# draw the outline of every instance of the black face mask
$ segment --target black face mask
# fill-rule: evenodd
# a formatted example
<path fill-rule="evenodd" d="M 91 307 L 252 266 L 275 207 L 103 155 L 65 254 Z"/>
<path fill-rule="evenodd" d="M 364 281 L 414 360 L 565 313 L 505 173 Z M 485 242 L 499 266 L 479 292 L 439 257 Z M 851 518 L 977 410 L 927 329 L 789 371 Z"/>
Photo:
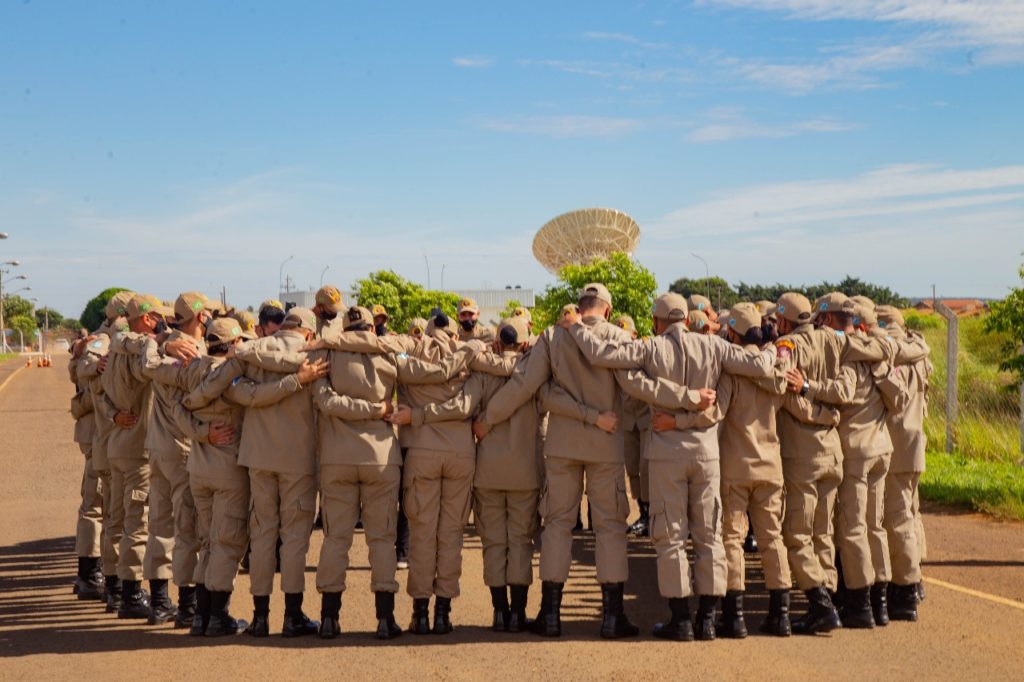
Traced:
<path fill-rule="evenodd" d="M 321 313 L 322 318 L 327 321 L 333 321 L 337 317 L 337 313 L 331 313 L 326 311 Z"/>
<path fill-rule="evenodd" d="M 388 330 L 386 323 L 383 323 L 375 325 L 374 329 L 377 336 L 382 336 L 386 335 Z"/>
<path fill-rule="evenodd" d="M 167 331 L 168 326 L 165 320 L 159 320 L 153 330 L 155 334 L 161 334 Z"/>
<path fill-rule="evenodd" d="M 461 320 L 460 323 L 461 327 L 466 331 L 472 331 L 477 324 L 477 320 L 473 319 L 467 319 L 465 320 Z"/>

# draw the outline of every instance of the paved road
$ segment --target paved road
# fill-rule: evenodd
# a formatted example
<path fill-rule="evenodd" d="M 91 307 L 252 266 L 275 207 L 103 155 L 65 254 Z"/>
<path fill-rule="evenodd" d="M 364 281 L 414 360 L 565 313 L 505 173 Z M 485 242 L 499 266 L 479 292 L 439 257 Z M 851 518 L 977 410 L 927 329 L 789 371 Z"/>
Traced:
<path fill-rule="evenodd" d="M 382 644 L 369 636 L 373 623 L 365 544 L 357 538 L 342 617 L 345 634 L 333 642 L 238 639 L 213 643 L 195 640 L 167 627 L 153 628 L 116 620 L 89 602 L 77 602 L 71 594 L 74 518 L 82 457 L 71 440 L 72 424 L 66 408 L 71 392 L 62 367 L 19 371 L 0 392 L 0 659 L 0 677 L 98 679 L 181 678 L 189 676 L 265 679 L 319 678 L 340 674 L 358 679 L 405 679 L 611 678 L 624 680 L 705 676 L 713 678 L 802 679 L 821 674 L 838 679 L 927 678 L 1021 679 L 1024 638 L 1024 525 L 996 523 L 976 515 L 933 510 L 928 513 L 930 556 L 925 575 L 944 584 L 930 583 L 919 624 L 897 624 L 873 631 L 840 631 L 831 636 L 782 640 L 753 635 L 749 640 L 683 644 L 654 641 L 646 634 L 665 610 L 657 596 L 653 553 L 645 541 L 631 545 L 628 609 L 646 635 L 640 640 L 608 643 L 596 637 L 600 596 L 594 581 L 592 536 L 582 533 L 566 600 L 566 635 L 557 642 L 527 636 L 489 633 L 489 596 L 482 583 L 479 539 L 468 529 L 462 595 L 455 603 L 456 634 L 446 637 L 404 637 Z M 751 625 L 767 606 L 757 566 L 752 568 Z M 307 599 L 316 603 L 313 571 L 322 536 L 314 534 L 307 569 Z M 235 612 L 249 616 L 248 578 L 241 575 L 237 583 Z M 410 614 L 410 599 L 400 594 L 397 617 L 404 625 Z M 277 594 L 272 604 L 272 627 L 280 627 L 283 599 Z M 307 610 L 315 617 L 319 606 L 312 602 Z"/>

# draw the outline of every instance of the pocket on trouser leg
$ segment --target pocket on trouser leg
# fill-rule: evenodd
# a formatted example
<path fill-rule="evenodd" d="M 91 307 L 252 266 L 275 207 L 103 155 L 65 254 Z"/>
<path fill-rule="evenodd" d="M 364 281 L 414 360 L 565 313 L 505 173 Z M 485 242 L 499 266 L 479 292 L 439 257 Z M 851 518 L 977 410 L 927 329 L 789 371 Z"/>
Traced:
<path fill-rule="evenodd" d="M 550 510 L 549 489 L 546 479 L 542 486 L 537 507 L 537 513 L 542 522 L 548 517 Z"/>
<path fill-rule="evenodd" d="M 661 501 L 656 502 L 651 501 L 649 511 L 649 520 L 652 540 L 657 544 L 667 541 L 669 538 L 669 527 L 667 515 L 667 510 L 665 502 Z"/>
<path fill-rule="evenodd" d="M 414 477 L 406 479 L 403 491 L 402 505 L 407 519 L 415 521 L 418 520 L 420 512 L 420 506 L 417 494 L 417 487 L 418 479 Z"/>
<path fill-rule="evenodd" d="M 624 522 L 628 519 L 630 512 L 629 498 L 626 492 L 626 484 L 624 480 L 620 479 L 615 482 L 616 508 L 618 519 Z"/>

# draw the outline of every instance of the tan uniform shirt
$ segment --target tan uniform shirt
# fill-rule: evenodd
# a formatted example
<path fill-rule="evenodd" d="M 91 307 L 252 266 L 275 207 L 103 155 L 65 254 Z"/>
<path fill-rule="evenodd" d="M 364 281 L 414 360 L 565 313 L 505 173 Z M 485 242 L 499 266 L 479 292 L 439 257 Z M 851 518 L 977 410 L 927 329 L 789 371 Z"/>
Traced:
<path fill-rule="evenodd" d="M 175 407 L 183 397 L 182 391 L 175 385 L 164 383 L 154 378 L 151 368 L 163 360 L 163 347 L 159 347 L 155 339 L 149 339 L 143 350 L 145 358 L 143 373 L 153 381 L 153 405 L 152 418 L 147 428 L 146 448 L 150 453 L 174 457 L 179 457 L 189 454 L 190 442 L 181 430 L 174 416 Z M 206 354 L 206 344 L 175 329 L 167 338 L 164 343 L 181 340 L 188 340 L 195 346 L 201 356 Z"/>
<path fill-rule="evenodd" d="M 107 366 L 101 378 L 103 390 L 102 400 L 107 406 L 106 413 L 112 417 L 119 411 L 129 411 L 138 417 L 138 422 L 131 429 L 123 429 L 117 426 L 112 430 L 108 441 L 107 456 L 109 460 L 122 459 L 138 459 L 146 457 L 145 445 L 147 429 L 151 418 L 152 406 L 152 390 L 150 381 L 143 372 L 144 358 L 138 350 L 147 335 L 128 332 L 122 332 L 115 335 L 110 344 Z"/>
<path fill-rule="evenodd" d="M 471 340 L 479 340 L 488 344 L 493 343 L 495 336 L 494 330 L 490 327 L 482 324 L 478 322 L 472 331 L 467 332 L 456 320 L 452 322 L 457 325 L 458 333 L 457 337 L 459 341 L 464 342 Z"/>
<path fill-rule="evenodd" d="M 92 453 L 94 466 L 102 470 L 108 470 L 107 449 L 110 433 L 117 427 L 112 418 L 117 410 L 111 410 L 111 405 L 102 399 L 103 388 L 99 366 L 101 359 L 109 352 L 110 336 L 105 333 L 97 333 L 96 338 L 89 341 L 78 362 L 77 371 L 77 378 L 87 389 L 93 409 L 93 430 Z"/>
<path fill-rule="evenodd" d="M 79 369 L 82 359 L 87 353 L 83 353 L 79 358 L 71 357 L 68 364 L 69 377 L 75 388 L 75 394 L 71 400 L 70 412 L 75 420 L 74 441 L 79 444 L 91 446 L 96 432 L 96 420 L 93 414 L 93 397 L 89 385 L 89 378 L 79 376 Z"/>
<path fill-rule="evenodd" d="M 888 414 L 889 433 L 893 443 L 893 453 L 889 470 L 896 473 L 923 472 L 925 467 L 926 438 L 924 432 L 924 419 L 927 413 L 927 396 L 932 366 L 928 356 L 928 347 L 921 335 L 916 332 L 905 332 L 897 327 L 890 327 L 889 331 L 902 347 L 913 344 L 924 348 L 924 356 L 909 364 L 901 366 L 899 375 L 903 383 L 905 402 L 895 406 Z"/>
<path fill-rule="evenodd" d="M 728 481 L 783 481 L 783 475 L 780 447 L 777 432 L 777 415 L 785 398 L 786 382 L 780 372 L 767 379 L 759 380 L 728 374 L 722 375 L 717 388 L 717 403 L 725 415 L 719 434 L 722 479 Z M 757 346 L 748 346 L 744 349 L 753 355 L 758 352 Z"/>

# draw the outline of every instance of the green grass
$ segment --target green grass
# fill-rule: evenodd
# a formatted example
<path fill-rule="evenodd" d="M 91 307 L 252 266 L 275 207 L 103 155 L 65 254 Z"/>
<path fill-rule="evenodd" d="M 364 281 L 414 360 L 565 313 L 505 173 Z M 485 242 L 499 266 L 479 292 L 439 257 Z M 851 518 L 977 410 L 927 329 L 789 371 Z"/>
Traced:
<path fill-rule="evenodd" d="M 2 362 L 13 359 L 18 357 L 18 354 L 14 353 L 0 353 L 0 362 Z"/>
<path fill-rule="evenodd" d="M 983 333 L 983 318 L 966 318 L 959 321 L 959 354 L 958 395 L 960 415 L 953 429 L 954 454 L 945 454 L 946 322 L 937 316 L 907 315 L 908 326 L 921 330 L 932 349 L 931 360 L 934 366 L 929 389 L 929 410 L 925 423 L 925 430 L 928 440 L 928 469 L 922 480 L 921 491 L 924 498 L 937 502 L 966 507 L 1005 518 L 1024 519 L 1024 462 L 1020 450 L 1020 415 L 1019 396 L 1015 375 L 999 370 L 1000 350 L 1006 339 L 1000 334 Z"/>

